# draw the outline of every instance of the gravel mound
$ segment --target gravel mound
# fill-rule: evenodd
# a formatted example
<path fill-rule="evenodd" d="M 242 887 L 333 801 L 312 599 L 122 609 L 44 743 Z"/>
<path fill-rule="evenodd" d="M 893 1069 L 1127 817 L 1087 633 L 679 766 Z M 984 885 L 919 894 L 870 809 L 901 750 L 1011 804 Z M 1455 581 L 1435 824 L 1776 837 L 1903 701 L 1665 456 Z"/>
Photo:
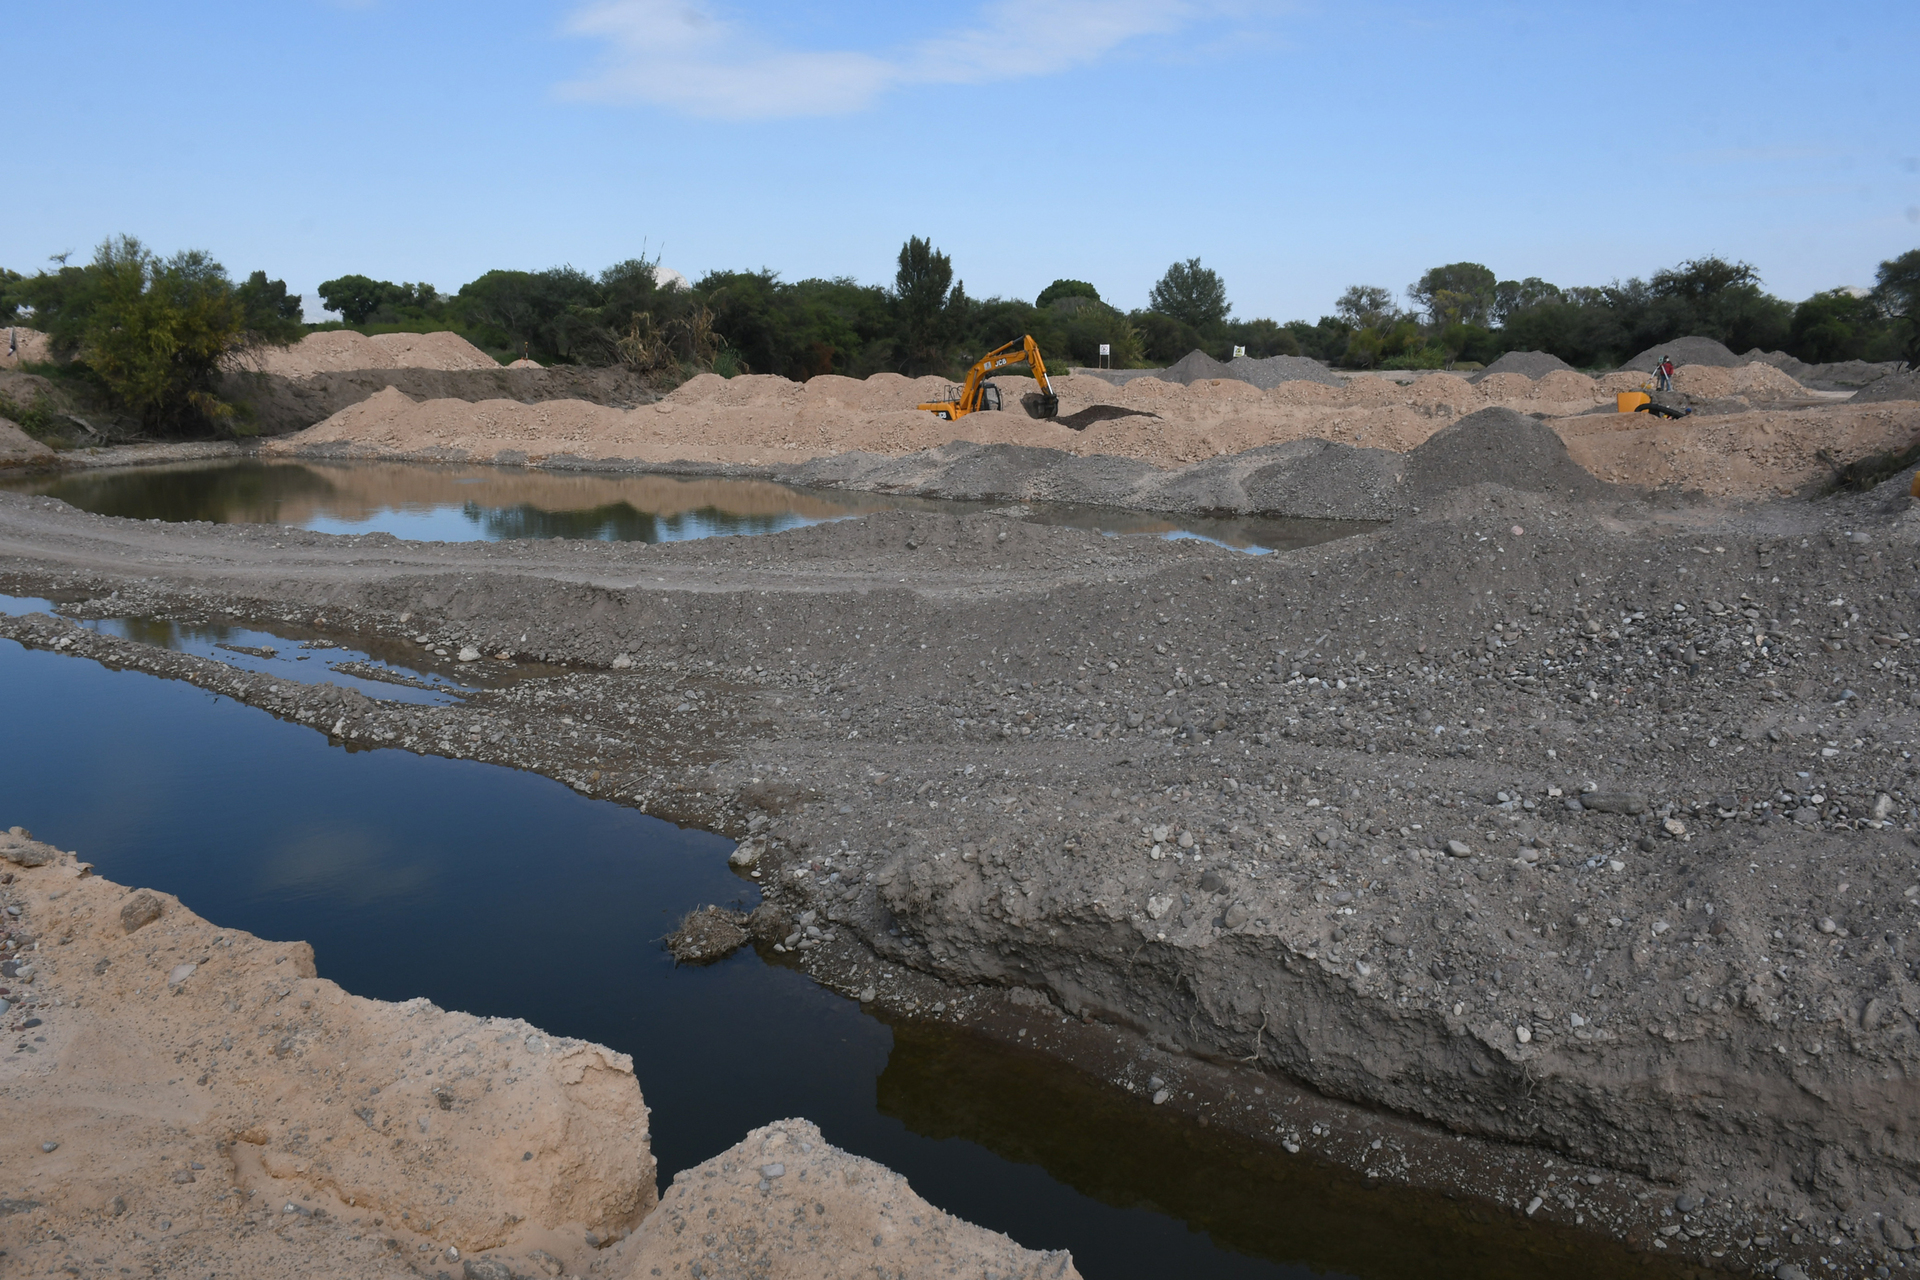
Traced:
<path fill-rule="evenodd" d="M 1224 366 L 1232 372 L 1224 376 L 1237 377 L 1265 390 L 1290 381 L 1306 381 L 1337 387 L 1345 385 L 1344 380 L 1320 362 L 1304 357 L 1282 355 L 1267 358 L 1237 357 Z"/>
<path fill-rule="evenodd" d="M 1689 336 L 1650 347 L 1622 365 L 1620 369 L 1650 373 L 1663 356 L 1670 358 L 1676 367 L 1691 364 L 1735 368 L 1747 362 L 1717 340 L 1697 336 Z"/>
<path fill-rule="evenodd" d="M 1335 387 L 1346 386 L 1345 380 L 1317 361 L 1305 357 L 1285 356 L 1258 358 L 1240 356 L 1225 364 L 1196 349 L 1171 366 L 1164 368 L 1129 370 L 1075 369 L 1075 373 L 1098 377 L 1118 386 L 1137 378 L 1150 377 L 1165 382 L 1186 385 L 1209 379 L 1234 379 L 1267 390 L 1286 382 L 1305 381 Z"/>
<path fill-rule="evenodd" d="M 1548 492 L 1597 497 L 1607 487 L 1571 458 L 1560 435 L 1542 422 L 1507 408 L 1489 408 L 1467 416 L 1438 432 L 1408 454 L 1406 465 L 1408 487 L 1416 501 L 1481 483 L 1491 483 L 1526 492 Z"/>
<path fill-rule="evenodd" d="M 1572 366 L 1556 356 L 1541 351 L 1507 352 L 1482 371 L 1474 381 L 1491 374 L 1516 373 L 1535 379 L 1557 371 L 1575 371 Z"/>
<path fill-rule="evenodd" d="M 1900 372 L 1891 373 L 1871 383 L 1850 397 L 1847 403 L 1866 403 L 1901 400 L 1911 401 L 1920 400 L 1920 370 L 1908 370 Z"/>
<path fill-rule="evenodd" d="M 1806 387 L 1826 391 L 1852 390 L 1865 387 L 1904 368 L 1904 361 L 1869 362 L 1857 359 L 1826 363 L 1810 364 L 1781 351 L 1764 352 L 1755 347 L 1743 355 L 1741 360 L 1767 364 L 1787 374 Z"/>

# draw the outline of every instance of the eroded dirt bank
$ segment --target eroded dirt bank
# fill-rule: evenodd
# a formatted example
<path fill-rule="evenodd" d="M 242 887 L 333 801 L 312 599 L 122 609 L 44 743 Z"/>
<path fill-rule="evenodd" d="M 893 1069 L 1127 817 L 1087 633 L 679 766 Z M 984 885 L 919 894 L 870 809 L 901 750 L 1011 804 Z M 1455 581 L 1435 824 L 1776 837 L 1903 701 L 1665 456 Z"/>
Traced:
<path fill-rule="evenodd" d="M 1245 1097 L 1257 1072 L 1398 1113 L 1412 1125 L 1506 1142 L 1605 1178 L 1648 1178 L 1646 1198 L 1612 1206 L 1536 1164 L 1474 1187 L 1517 1209 L 1731 1267 L 1827 1256 L 1854 1268 L 1903 1264 L 1920 1220 L 1914 1138 L 1916 864 L 1912 636 L 1920 528 L 1902 478 L 1859 500 L 1723 508 L 1652 505 L 1594 482 L 1550 493 L 1456 482 L 1385 531 L 1276 557 L 1098 536 L 988 516 L 884 515 L 769 537 L 674 544 L 423 545 L 232 527 L 149 525 L 84 516 L 49 500 L 0 497 L 0 563 L 13 590 L 62 597 L 72 613 L 156 612 L 332 628 L 367 640 L 580 664 L 579 673 L 524 681 L 446 709 L 384 706 L 126 646 L 46 617 L 6 620 L 5 635 L 192 677 L 353 740 L 518 763 L 600 794 L 745 837 L 777 920 L 765 934 L 835 985 L 922 1009 L 975 992 L 1012 991 L 1055 1022 L 1066 1054 L 1076 1025 L 1123 1030 L 1162 1080 L 1109 1076 L 1256 1131 L 1267 1139 L 1399 1172 L 1407 1163 Z"/>
<path fill-rule="evenodd" d="M 306 943 L 273 943 L 205 922 L 169 895 L 106 882 L 81 861 L 16 829 L 0 834 L 0 1014 L 10 1038 L 0 1062 L 0 1256 L 9 1274 L 463 1277 L 757 1275 L 805 1280 L 883 1269 L 889 1274 L 1002 1276 L 1014 1280 L 1070 1280 L 1078 1275 L 1066 1253 L 1034 1253 L 935 1209 L 885 1168 L 831 1147 L 807 1121 L 781 1121 L 678 1177 L 658 1200 L 646 1109 L 627 1054 L 549 1035 L 523 1022 L 445 1012 L 420 999 L 396 1005 L 353 997 L 317 975 Z"/>

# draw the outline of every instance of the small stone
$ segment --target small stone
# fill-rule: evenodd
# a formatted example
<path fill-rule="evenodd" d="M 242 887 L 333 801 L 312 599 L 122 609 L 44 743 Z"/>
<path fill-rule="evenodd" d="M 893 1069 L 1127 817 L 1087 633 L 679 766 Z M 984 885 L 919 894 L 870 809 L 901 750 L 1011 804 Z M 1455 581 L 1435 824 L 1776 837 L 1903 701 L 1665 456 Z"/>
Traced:
<path fill-rule="evenodd" d="M 1830 918 L 1822 918 L 1818 923 L 1818 928 L 1821 933 L 1826 934 L 1833 934 L 1837 931 L 1838 927 L 1835 921 Z"/>
<path fill-rule="evenodd" d="M 1521 1044 L 1526 1044 L 1530 1042 L 1532 1038 L 1532 1033 L 1529 1027 L 1523 1024 L 1516 1027 L 1514 1032 L 1516 1040 Z"/>
<path fill-rule="evenodd" d="M 1677 1197 L 1674 1207 L 1679 1212 L 1683 1214 L 1691 1213 L 1699 1206 L 1699 1202 L 1690 1194 L 1684 1193 Z"/>
<path fill-rule="evenodd" d="M 1157 1106 L 1162 1105 L 1168 1101 L 1170 1097 L 1170 1093 L 1167 1089 L 1163 1088 L 1154 1092 L 1151 1099 L 1152 1104 Z"/>
<path fill-rule="evenodd" d="M 513 1273 L 507 1264 L 497 1259 L 469 1257 L 461 1261 L 464 1280 L 513 1280 Z M 457 1251 L 449 1249 L 450 1256 L 458 1258 Z"/>
<path fill-rule="evenodd" d="M 124 931 L 129 934 L 160 918 L 165 909 L 164 904 L 156 895 L 144 890 L 135 894 L 121 909 L 120 916 Z"/>
<path fill-rule="evenodd" d="M 1676 836 L 1684 835 L 1688 831 L 1683 821 L 1670 817 L 1663 820 L 1662 827 L 1668 834 Z"/>
<path fill-rule="evenodd" d="M 1177 843 L 1181 849 L 1189 849 L 1193 847 L 1195 840 L 1191 832 L 1183 830 L 1179 835 Z"/>
<path fill-rule="evenodd" d="M 1458 839 L 1452 839 L 1447 841 L 1445 848 L 1447 853 L 1453 857 L 1463 858 L 1471 855 L 1472 850 L 1468 845 Z"/>
<path fill-rule="evenodd" d="M 1648 799 L 1643 793 L 1629 792 L 1612 792 L 1590 791 L 1579 797 L 1579 807 L 1593 811 L 1626 815 L 1637 815 L 1647 812 L 1649 807 Z"/>
<path fill-rule="evenodd" d="M 858 998 L 861 1003 L 868 1003 L 873 1002 L 876 998 L 876 991 L 871 985 L 861 990 Z"/>
<path fill-rule="evenodd" d="M 181 984 L 196 971 L 198 966 L 196 962 L 189 962 L 176 966 L 170 971 L 167 982 L 168 987 L 177 987 Z"/>
<path fill-rule="evenodd" d="M 1236 902 L 1229 906 L 1223 914 L 1222 920 L 1225 927 L 1229 929 L 1236 929 L 1243 925 L 1251 918 L 1251 914 L 1245 906 Z"/>
<path fill-rule="evenodd" d="M 1148 898 L 1146 906 L 1147 913 L 1150 919 L 1157 921 L 1165 917 L 1173 903 L 1173 898 L 1169 896 L 1155 896 Z"/>
<path fill-rule="evenodd" d="M 457 655 L 457 662 L 468 663 L 479 661 L 483 655 L 476 647 L 469 645 L 461 648 Z"/>
<path fill-rule="evenodd" d="M 729 857 L 729 864 L 737 868 L 749 869 L 756 865 L 761 855 L 760 847 L 750 842 L 742 842 Z"/>
<path fill-rule="evenodd" d="M 763 1165 L 761 1169 L 762 1176 L 770 1179 L 782 1177 L 785 1172 L 784 1163 L 775 1162 Z"/>
<path fill-rule="evenodd" d="M 1149 1078 L 1148 1085 L 1149 1089 L 1153 1091 L 1158 1091 L 1164 1088 L 1166 1082 L 1159 1075 L 1154 1075 Z"/>
<path fill-rule="evenodd" d="M 614 658 L 611 665 L 613 669 L 623 670 L 631 668 L 634 664 L 632 657 L 626 653 L 621 653 Z"/>
<path fill-rule="evenodd" d="M 48 1141 L 41 1144 L 41 1150 L 45 1153 L 51 1153 L 57 1149 L 60 1144 L 56 1141 Z"/>

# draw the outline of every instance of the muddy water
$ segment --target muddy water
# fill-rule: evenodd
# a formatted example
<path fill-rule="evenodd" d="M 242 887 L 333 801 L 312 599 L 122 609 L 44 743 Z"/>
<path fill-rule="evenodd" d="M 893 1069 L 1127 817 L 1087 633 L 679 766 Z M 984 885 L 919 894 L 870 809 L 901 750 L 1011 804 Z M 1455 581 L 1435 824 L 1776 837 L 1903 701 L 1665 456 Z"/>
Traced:
<path fill-rule="evenodd" d="M 87 511 L 136 519 L 278 524 L 343 535 L 382 532 L 413 540 L 454 541 L 553 538 L 658 542 L 715 536 L 762 534 L 884 510 L 970 511 L 990 509 L 984 504 L 795 487 L 765 481 L 381 463 L 240 460 L 125 469 L 6 481 L 4 488 L 53 496 Z M 1239 519 L 1173 519 L 1110 508 L 1030 503 L 1014 509 L 1024 518 L 1111 533 L 1203 538 L 1253 552 L 1310 545 L 1374 527 L 1364 522 Z"/>
<path fill-rule="evenodd" d="M 322 734 L 184 684 L 0 642 L 0 820 L 82 853 L 109 879 L 173 891 L 202 916 L 270 938 L 310 940 L 321 973 L 359 994 L 395 1001 L 423 995 L 444 1007 L 526 1019 L 557 1034 L 593 1039 L 632 1055 L 650 1107 L 662 1179 L 729 1146 L 750 1128 L 788 1115 L 813 1118 L 833 1142 L 898 1169 L 932 1202 L 1038 1248 L 1069 1248 L 1089 1280 L 1169 1276 L 1598 1277 L 1628 1272 L 1620 1251 L 1443 1197 L 1375 1190 L 1346 1174 L 1201 1130 L 1095 1078 L 953 1028 L 886 1021 L 747 950 L 706 969 L 676 969 L 657 941 L 688 908 L 711 901 L 751 908 L 757 890 L 725 867 L 731 842 L 585 797 L 541 776 L 478 763 L 332 745 Z"/>

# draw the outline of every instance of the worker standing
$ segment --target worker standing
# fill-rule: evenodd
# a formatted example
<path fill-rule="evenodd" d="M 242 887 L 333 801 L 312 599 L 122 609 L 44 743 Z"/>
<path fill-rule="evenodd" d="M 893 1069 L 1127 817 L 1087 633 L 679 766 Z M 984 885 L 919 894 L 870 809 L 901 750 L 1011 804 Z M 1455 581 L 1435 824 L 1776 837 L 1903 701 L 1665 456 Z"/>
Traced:
<path fill-rule="evenodd" d="M 1662 356 L 1656 370 L 1658 377 L 1658 388 L 1663 391 L 1671 392 L 1673 388 L 1672 376 L 1675 369 L 1669 356 Z"/>

